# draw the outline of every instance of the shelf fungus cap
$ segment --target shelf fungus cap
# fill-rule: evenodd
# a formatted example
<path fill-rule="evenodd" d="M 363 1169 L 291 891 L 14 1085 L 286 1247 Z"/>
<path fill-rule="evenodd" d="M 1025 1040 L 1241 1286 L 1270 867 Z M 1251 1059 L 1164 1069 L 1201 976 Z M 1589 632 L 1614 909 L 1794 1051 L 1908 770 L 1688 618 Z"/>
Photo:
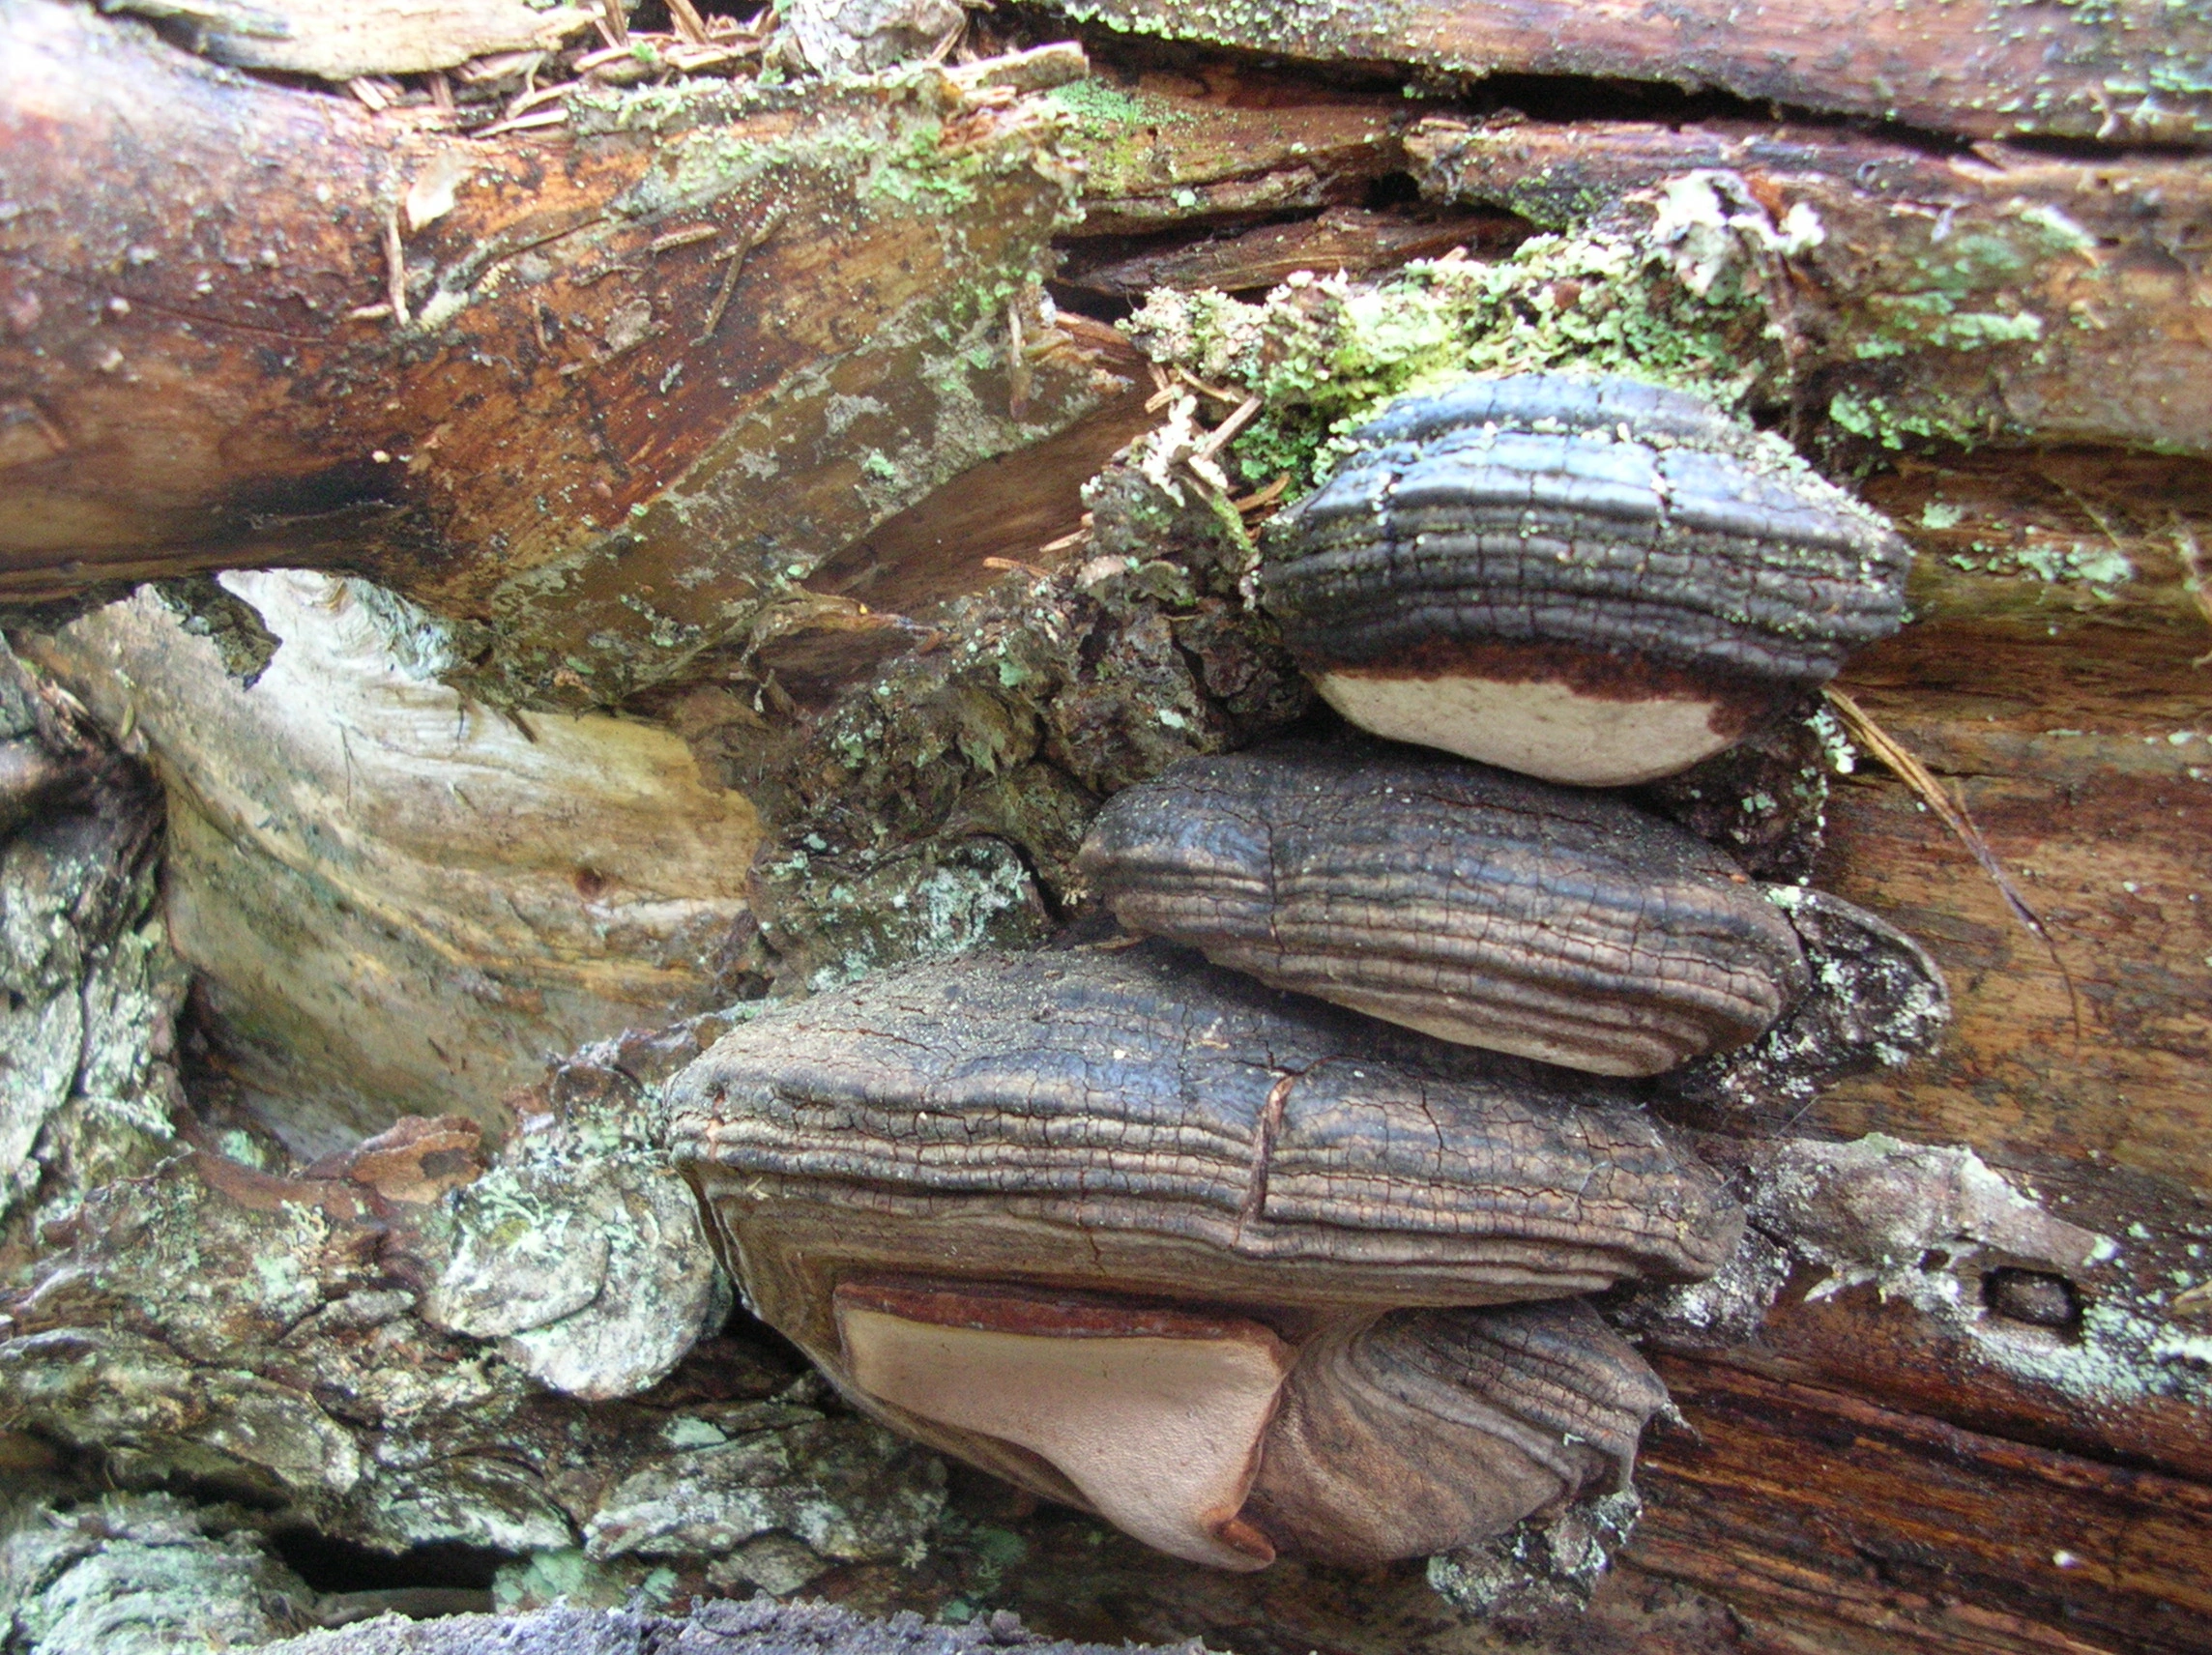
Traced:
<path fill-rule="evenodd" d="M 1806 988 L 1806 970 L 1791 923 L 1719 850 L 1617 798 L 1370 742 L 1285 742 L 1249 752 L 1183 761 L 1153 781 L 1120 792 L 1095 820 L 1077 864 L 1126 929 L 1178 942 L 1256 977 L 1449 1039 L 1606 1075 L 1649 1075 L 1754 1040 Z"/>
<path fill-rule="evenodd" d="M 1883 519 L 1813 473 L 1781 440 L 1756 432 L 1691 394 L 1616 377 L 1538 373 L 1471 382 L 1441 393 L 1404 398 L 1353 434 L 1354 450 L 1325 485 L 1270 524 L 1259 577 L 1263 600 L 1324 696 L 1352 721 L 1375 732 L 1574 785 L 1629 785 L 1675 772 L 1721 749 L 1834 675 L 1853 651 L 1901 625 L 1908 549 Z"/>
<path fill-rule="evenodd" d="M 1664 1394 L 1638 1357 L 1571 1296 L 1630 1280 L 1708 1276 L 1733 1250 L 1741 1220 L 1720 1178 L 1612 1085 L 1438 1042 L 1257 984 L 1157 943 L 1112 950 L 979 955 L 894 973 L 771 1013 L 731 1033 L 669 1085 L 675 1156 L 705 1197 L 723 1254 L 750 1302 L 860 1405 L 899 1429 L 1050 1497 L 1091 1509 L 1164 1552 L 1227 1568 L 1259 1568 L 1279 1553 L 1362 1563 L 1456 1546 L 1627 1472 L 1638 1431 Z"/>

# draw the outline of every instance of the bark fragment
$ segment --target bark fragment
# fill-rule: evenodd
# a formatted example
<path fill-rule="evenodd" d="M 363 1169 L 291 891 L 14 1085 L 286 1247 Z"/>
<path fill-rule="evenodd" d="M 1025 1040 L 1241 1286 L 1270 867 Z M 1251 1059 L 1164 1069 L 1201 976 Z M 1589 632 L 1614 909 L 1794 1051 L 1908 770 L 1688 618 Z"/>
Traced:
<path fill-rule="evenodd" d="M 199 52 L 238 68 L 306 73 L 333 80 L 452 68 L 481 55 L 549 47 L 591 25 L 593 11 L 574 6 L 533 6 L 526 0 L 372 0 L 336 9 L 306 0 L 122 0 L 106 10 L 130 12 L 183 27 Z"/>

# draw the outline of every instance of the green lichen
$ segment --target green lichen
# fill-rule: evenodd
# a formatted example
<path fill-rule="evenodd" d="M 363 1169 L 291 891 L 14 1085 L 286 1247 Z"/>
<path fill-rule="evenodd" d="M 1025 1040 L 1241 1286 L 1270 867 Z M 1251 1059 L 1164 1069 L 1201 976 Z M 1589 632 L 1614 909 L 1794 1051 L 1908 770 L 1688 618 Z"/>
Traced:
<path fill-rule="evenodd" d="M 1097 80 L 1082 80 L 1052 89 L 1046 99 L 1063 117 L 1068 146 L 1084 169 L 1087 195 L 1095 200 L 1151 193 L 1179 183 L 1173 169 L 1185 159 L 1181 147 L 1158 141 L 1162 131 L 1192 126 L 1199 117 L 1147 92 L 1123 90 Z M 1212 152 L 1202 145 L 1199 153 L 1210 156 Z"/>
<path fill-rule="evenodd" d="M 1999 549 L 1976 540 L 1967 553 L 1951 553 L 1945 561 L 1964 571 L 2032 577 L 2048 584 L 2081 582 L 2101 597 L 2110 598 L 2116 588 L 2136 578 L 2134 562 L 2115 546 L 2076 542 L 2062 544 L 2041 541 Z"/>
<path fill-rule="evenodd" d="M 1827 409 L 1829 419 L 1842 429 L 1863 439 L 1892 450 L 1905 448 L 1908 439 L 1955 441 L 1969 445 L 1980 435 L 1971 431 L 1963 432 L 1933 413 L 1901 406 L 1882 394 L 1853 391 L 1841 391 L 1832 395 Z"/>
<path fill-rule="evenodd" d="M 1047 99 L 1072 118 L 1079 130 L 1088 135 L 1110 138 L 1119 135 L 1121 129 L 1187 125 L 1198 117 L 1144 91 L 1123 91 L 1092 78 L 1070 82 L 1050 90 Z"/>

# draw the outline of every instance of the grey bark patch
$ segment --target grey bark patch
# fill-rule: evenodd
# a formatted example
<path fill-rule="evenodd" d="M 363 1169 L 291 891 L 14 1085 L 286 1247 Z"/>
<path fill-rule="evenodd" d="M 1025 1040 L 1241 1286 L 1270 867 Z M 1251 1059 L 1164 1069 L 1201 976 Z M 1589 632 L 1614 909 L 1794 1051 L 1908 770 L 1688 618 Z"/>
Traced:
<path fill-rule="evenodd" d="M 14 801 L 0 796 L 0 1283 L 20 1275 L 37 1225 L 66 1218 L 94 1185 L 145 1172 L 169 1147 L 182 1095 L 170 1058 L 186 978 L 156 917 L 157 873 L 151 852 L 160 810 L 149 778 L 90 733 L 73 705 L 0 646 L 0 795 L 6 795 L 9 754 L 30 792 Z"/>
<path fill-rule="evenodd" d="M 742 1436 L 730 1442 L 669 1455 L 643 1467 L 614 1489 L 587 1529 L 586 1553 L 597 1561 L 629 1554 L 669 1557 L 719 1556 L 737 1553 L 760 1536 L 779 1532 L 795 1536 L 821 1556 L 846 1561 L 918 1551 L 943 1510 L 943 1465 L 890 1433 L 872 1424 L 818 1419 L 814 1423 Z"/>
<path fill-rule="evenodd" d="M 847 74 L 886 68 L 906 58 L 923 55 L 965 18 L 957 0 L 790 0 L 782 15 L 785 27 L 791 31 L 807 65 L 823 74 Z"/>
<path fill-rule="evenodd" d="M 176 615 L 184 632 L 212 640 L 227 673 L 243 690 L 251 688 L 275 657 L 282 640 L 265 625 L 260 615 L 249 603 L 225 589 L 214 575 L 200 575 L 154 583 L 148 589 L 156 600 Z"/>
<path fill-rule="evenodd" d="M 1492 1620 L 1513 1623 L 1580 1613 L 1587 1606 L 1614 1554 L 1628 1542 L 1642 1515 L 1643 1502 L 1631 1487 L 1596 1498 L 1574 1502 L 1557 1511 L 1530 1518 L 1483 1543 L 1430 1558 L 1427 1573 L 1430 1584 L 1452 1604 Z"/>
<path fill-rule="evenodd" d="M 1799 934 L 1813 986 L 1762 1037 L 1745 1047 L 1690 1064 L 1664 1077 L 1658 1085 L 1702 1124 L 1774 1132 L 1788 1131 L 1825 1088 L 1849 1075 L 1901 1066 L 1935 1048 L 1952 1018 L 1949 992 L 1939 968 L 1917 942 L 1877 915 L 1824 892 L 1779 885 L 1767 890 Z"/>
<path fill-rule="evenodd" d="M 459 1616 L 425 1623 L 385 1619 L 269 1645 L 267 1655 L 511 1655 L 522 1649 L 533 1655 L 976 1655 L 1012 1646 L 1035 1655 L 1133 1655 L 1148 1648 L 1167 1655 L 1167 1646 L 1078 1644 L 1031 1639 L 1008 1613 L 994 1614 L 987 1624 L 961 1629 L 928 1624 L 911 1612 L 873 1622 L 841 1608 L 815 1604 L 788 1605 L 760 1598 L 743 1603 L 714 1602 L 702 1605 L 685 1620 L 627 1612 L 551 1609 L 517 1617 Z M 1176 1646 L 1177 1655 L 1205 1655 L 1195 1641 Z"/>
<path fill-rule="evenodd" d="M 778 860 L 755 865 L 754 901 L 765 940 L 778 952 L 781 969 L 808 993 L 833 989 L 885 965 L 961 954 L 985 946 L 1023 946 L 1042 942 L 1050 927 L 1036 880 L 1013 847 L 992 835 L 939 841 L 881 857 L 862 851 L 825 868 L 816 865 L 801 846 Z"/>
<path fill-rule="evenodd" d="M 315 1594 L 303 1581 L 265 1553 L 238 1508 L 195 1508 L 169 1495 L 110 1495 L 83 1503 L 63 1499 L 19 1501 L 0 1521 L 0 1630 L 8 1649 L 20 1655 L 164 1655 L 178 1649 L 253 1646 L 292 1635 L 315 1623 Z"/>
<path fill-rule="evenodd" d="M 454 1195 L 452 1252 L 419 1312 L 429 1325 L 478 1338 L 499 1339 L 506 1358 L 553 1390 L 591 1402 L 641 1392 L 664 1377 L 706 1331 L 716 1305 L 714 1259 L 690 1190 L 648 1149 L 620 1142 L 621 1126 L 588 1119 L 558 1121 L 538 1117 L 494 1169 Z"/>

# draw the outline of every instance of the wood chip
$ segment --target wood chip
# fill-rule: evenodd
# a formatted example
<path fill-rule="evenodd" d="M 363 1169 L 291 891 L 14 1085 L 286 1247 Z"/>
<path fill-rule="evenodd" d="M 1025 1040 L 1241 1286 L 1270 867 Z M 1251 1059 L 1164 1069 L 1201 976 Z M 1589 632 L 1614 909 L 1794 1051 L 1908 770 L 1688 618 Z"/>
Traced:
<path fill-rule="evenodd" d="M 2212 571 L 2200 542 L 2193 528 L 2177 510 L 2172 512 L 2172 534 L 2185 589 L 2208 627 L 2212 627 Z M 2200 669 L 2212 663 L 2212 652 L 2192 660 L 2192 665 Z"/>
<path fill-rule="evenodd" d="M 1221 424 L 1213 429 L 1192 453 L 1192 461 L 1209 461 L 1250 422 L 1264 405 L 1263 398 L 1256 392 L 1244 399 Z"/>
<path fill-rule="evenodd" d="M 663 233 L 649 243 L 646 249 L 649 254 L 657 254 L 712 239 L 719 233 L 719 227 L 711 223 L 700 223 Z"/>
<path fill-rule="evenodd" d="M 568 119 L 567 108 L 545 108 L 518 117 L 507 119 L 486 127 L 476 130 L 474 136 L 486 137 L 508 132 L 547 128 L 565 124 Z"/>
<path fill-rule="evenodd" d="M 367 76 L 417 73 L 452 69 L 487 55 L 552 48 L 589 25 L 594 14 L 578 7 L 538 8 L 528 0 L 442 0 L 435 6 L 413 0 L 194 0 L 186 8 L 171 0 L 111 0 L 104 10 L 136 12 L 159 17 L 189 14 L 197 50 L 222 63 L 245 69 L 300 73 L 345 84 L 362 97 L 357 81 Z"/>
<path fill-rule="evenodd" d="M 667 0 L 670 16 L 676 30 L 685 40 L 695 44 L 705 44 L 709 38 L 705 23 L 690 0 Z"/>
<path fill-rule="evenodd" d="M 387 270 L 387 301 L 392 318 L 400 328 L 410 325 L 411 317 L 407 300 L 404 250 L 399 225 L 399 209 L 394 205 L 387 202 L 382 209 L 382 238 Z"/>

